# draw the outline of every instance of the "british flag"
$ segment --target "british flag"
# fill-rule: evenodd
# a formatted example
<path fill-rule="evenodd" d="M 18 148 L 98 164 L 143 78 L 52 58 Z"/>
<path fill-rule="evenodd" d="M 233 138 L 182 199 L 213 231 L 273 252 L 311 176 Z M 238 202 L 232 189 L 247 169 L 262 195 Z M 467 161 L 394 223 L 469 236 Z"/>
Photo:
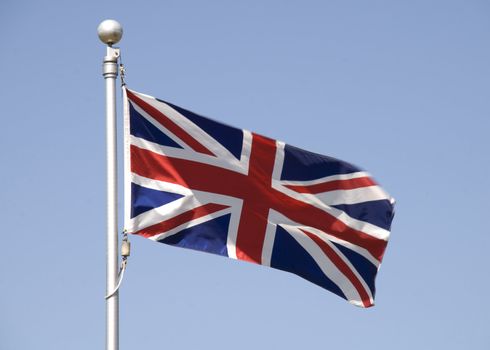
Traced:
<path fill-rule="evenodd" d="M 198 250 L 259 264 L 294 273 L 346 299 L 357 306 L 368 307 L 373 305 L 375 290 L 374 281 L 387 244 L 393 213 L 393 199 L 364 171 L 346 162 L 300 149 L 255 133 L 228 126 L 150 96 L 125 89 L 125 141 L 126 171 L 125 190 L 127 194 L 125 229 L 129 232 L 166 244 Z"/>

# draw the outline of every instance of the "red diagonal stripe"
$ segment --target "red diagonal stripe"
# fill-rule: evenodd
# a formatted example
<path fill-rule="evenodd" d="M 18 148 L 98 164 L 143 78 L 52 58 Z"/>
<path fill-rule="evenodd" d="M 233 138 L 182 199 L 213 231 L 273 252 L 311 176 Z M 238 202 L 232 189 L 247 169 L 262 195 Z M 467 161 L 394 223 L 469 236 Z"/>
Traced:
<path fill-rule="evenodd" d="M 229 206 L 211 203 L 198 207 L 178 215 L 170 219 L 161 222 L 138 231 L 134 233 L 147 238 L 170 230 L 178 226 L 187 222 L 213 213 L 218 211 L 229 207 Z"/>
<path fill-rule="evenodd" d="M 149 104 L 137 96 L 133 93 L 127 89 L 127 94 L 129 99 L 136 104 L 156 120 L 184 142 L 191 148 L 195 151 L 201 153 L 209 155 L 215 156 L 212 152 L 205 147 L 189 134 L 164 114 L 160 111 Z"/>
<path fill-rule="evenodd" d="M 371 178 L 367 177 L 361 177 L 359 178 L 350 179 L 342 180 L 336 180 L 317 184 L 311 185 L 284 185 L 288 188 L 300 193 L 307 193 L 314 194 L 337 190 L 347 190 L 377 185 Z"/>
<path fill-rule="evenodd" d="M 311 233 L 304 230 L 301 230 L 319 246 L 325 254 L 335 265 L 347 278 L 353 285 L 359 294 L 363 303 L 364 307 L 368 307 L 372 306 L 370 298 L 368 294 L 364 288 L 361 282 L 354 273 L 351 269 L 335 251 L 326 243 L 317 236 Z"/>
<path fill-rule="evenodd" d="M 277 199 L 277 204 L 273 209 L 281 213 L 293 221 L 301 225 L 314 227 L 335 237 L 366 249 L 374 257 L 381 262 L 387 243 L 387 241 L 375 237 L 358 230 L 352 228 L 343 222 L 321 209 L 304 202 L 295 199 L 277 191 L 275 195 Z"/>

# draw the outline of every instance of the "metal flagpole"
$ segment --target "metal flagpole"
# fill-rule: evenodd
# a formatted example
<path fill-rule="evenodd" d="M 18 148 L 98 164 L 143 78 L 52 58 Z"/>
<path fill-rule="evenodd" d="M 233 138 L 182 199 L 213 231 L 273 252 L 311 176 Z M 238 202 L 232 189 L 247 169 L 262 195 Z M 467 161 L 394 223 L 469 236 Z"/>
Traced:
<path fill-rule="evenodd" d="M 97 29 L 98 35 L 101 41 L 107 44 L 107 52 L 103 62 L 103 75 L 105 79 L 106 89 L 106 136 L 107 158 L 107 246 L 106 295 L 110 295 L 116 288 L 118 277 L 118 240 L 117 217 L 117 182 L 116 129 L 116 101 L 115 84 L 118 73 L 118 66 L 117 64 L 120 53 L 119 48 L 113 48 L 112 45 L 120 41 L 123 32 L 122 27 L 117 21 L 111 20 L 106 20 L 101 22 Z M 106 350 L 118 350 L 119 346 L 119 294 L 117 291 L 106 299 Z"/>

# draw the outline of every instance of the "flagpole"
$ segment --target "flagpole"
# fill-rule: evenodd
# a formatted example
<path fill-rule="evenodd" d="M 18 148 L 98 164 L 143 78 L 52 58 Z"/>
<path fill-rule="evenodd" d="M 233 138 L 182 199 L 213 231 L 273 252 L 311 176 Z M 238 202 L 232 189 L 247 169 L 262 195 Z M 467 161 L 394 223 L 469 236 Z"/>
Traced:
<path fill-rule="evenodd" d="M 106 282 L 106 295 L 110 295 L 114 290 L 117 284 L 119 263 L 118 262 L 118 240 L 117 217 L 117 160 L 116 115 L 116 80 L 118 73 L 118 66 L 117 64 L 120 53 L 119 48 L 113 48 L 112 45 L 118 43 L 122 36 L 122 28 L 120 24 L 113 20 L 106 20 L 101 22 L 97 29 L 100 40 L 107 45 L 107 52 L 103 62 L 103 75 L 105 80 L 106 90 L 106 138 L 107 160 L 107 227 Z M 116 292 L 106 299 L 106 350 L 119 350 L 119 293 Z"/>

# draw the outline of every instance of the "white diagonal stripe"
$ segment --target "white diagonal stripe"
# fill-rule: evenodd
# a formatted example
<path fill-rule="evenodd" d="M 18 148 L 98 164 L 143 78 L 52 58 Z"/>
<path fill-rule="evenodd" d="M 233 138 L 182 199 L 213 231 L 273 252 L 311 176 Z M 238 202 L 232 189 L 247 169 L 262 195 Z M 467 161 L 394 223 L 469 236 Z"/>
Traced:
<path fill-rule="evenodd" d="M 298 228 L 312 233 L 318 236 L 323 239 L 326 239 L 332 242 L 342 245 L 351 250 L 359 254 L 371 262 L 374 266 L 379 267 L 379 261 L 366 249 L 362 247 L 356 245 L 348 241 L 346 241 L 331 235 L 323 231 L 313 227 L 304 225 L 293 221 L 282 214 L 274 210 L 270 210 L 269 215 L 269 222 L 279 225 L 284 226 L 284 225 Z"/>
<path fill-rule="evenodd" d="M 163 191 L 168 192 L 179 194 L 185 196 L 193 195 L 193 193 L 190 189 L 180 185 L 172 183 L 157 180 L 144 177 L 134 173 L 131 173 L 131 182 L 141 186 L 159 191 Z"/>
<path fill-rule="evenodd" d="M 311 230 L 305 229 L 305 231 L 312 233 L 328 245 L 342 260 L 348 267 L 357 278 L 368 295 L 371 303 L 375 302 L 373 296 L 369 287 L 363 278 L 352 264 L 348 258 L 328 239 L 325 234 L 319 232 L 319 230 Z M 374 264 L 379 267 L 379 262 L 378 264 Z"/>
<path fill-rule="evenodd" d="M 362 306 L 361 298 L 358 292 L 352 283 L 337 267 L 325 254 L 322 250 L 313 240 L 300 230 L 293 226 L 281 225 L 312 257 L 325 275 L 334 283 L 338 286 L 349 302 L 358 306 Z"/>
<path fill-rule="evenodd" d="M 183 141 L 171 132 L 164 126 L 161 124 L 156 120 L 149 114 L 135 103 L 130 101 L 131 104 L 136 111 L 144 118 L 168 137 L 178 145 L 182 147 L 183 147 L 189 151 L 193 150 Z"/>
<path fill-rule="evenodd" d="M 178 148 L 164 146 L 132 135 L 130 137 L 131 144 L 139 148 L 148 150 L 157 154 L 173 158 L 181 159 L 203 163 L 234 171 L 238 173 L 246 174 L 248 171 L 248 160 L 246 164 L 241 162 L 235 158 L 231 160 L 224 159 L 196 152 Z M 243 167 L 247 165 L 247 169 Z"/>
<path fill-rule="evenodd" d="M 230 151 L 224 147 L 212 137 L 186 117 L 181 114 L 170 106 L 163 102 L 159 101 L 153 97 L 137 93 L 133 91 L 133 93 L 152 106 L 161 112 L 196 140 L 202 145 L 209 150 L 219 158 L 226 159 L 236 159 Z"/>
<path fill-rule="evenodd" d="M 370 223 L 356 219 L 351 217 L 345 212 L 329 205 L 316 195 L 301 193 L 299 193 L 281 185 L 280 182 L 273 179 L 272 183 L 272 187 L 295 199 L 309 204 L 323 210 L 348 226 L 359 231 L 361 231 L 376 238 L 386 240 L 389 238 L 390 232 L 387 230 Z"/>
<path fill-rule="evenodd" d="M 175 216 L 199 206 L 201 206 L 208 203 L 201 203 L 193 196 L 186 196 L 176 200 L 140 214 L 130 220 L 130 233 L 136 232 L 158 223 L 169 219 Z"/>
<path fill-rule="evenodd" d="M 222 216 L 231 213 L 231 208 L 225 208 L 225 209 L 191 220 L 188 221 L 172 229 L 153 236 L 147 238 L 155 241 L 159 241 L 176 234 L 183 230 Z"/>

